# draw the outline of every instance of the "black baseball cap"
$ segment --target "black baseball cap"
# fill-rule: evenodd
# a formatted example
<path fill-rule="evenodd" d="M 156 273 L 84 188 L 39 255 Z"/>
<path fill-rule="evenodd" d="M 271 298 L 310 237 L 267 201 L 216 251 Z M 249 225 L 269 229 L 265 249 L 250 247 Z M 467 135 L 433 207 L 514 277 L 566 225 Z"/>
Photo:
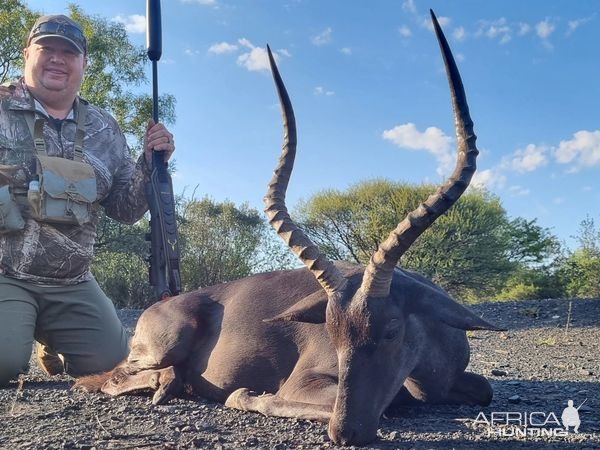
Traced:
<path fill-rule="evenodd" d="M 87 42 L 81 25 L 64 15 L 46 15 L 38 18 L 32 28 L 28 38 L 27 45 L 29 45 L 47 37 L 54 37 L 62 39 L 66 41 L 76 48 L 81 54 L 86 54 L 87 50 Z"/>

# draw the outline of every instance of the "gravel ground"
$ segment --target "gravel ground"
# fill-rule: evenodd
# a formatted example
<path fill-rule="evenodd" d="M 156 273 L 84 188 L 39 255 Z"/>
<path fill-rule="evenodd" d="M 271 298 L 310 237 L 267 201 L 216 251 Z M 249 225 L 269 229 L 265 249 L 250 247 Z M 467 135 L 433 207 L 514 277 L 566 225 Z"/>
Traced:
<path fill-rule="evenodd" d="M 510 330 L 503 333 L 481 331 L 469 333 L 472 349 L 471 370 L 489 377 L 495 391 L 495 399 L 489 407 L 426 406 L 406 408 L 390 412 L 381 421 L 378 439 L 364 449 L 509 449 L 517 448 L 546 449 L 600 449 L 600 299 L 574 299 L 491 303 L 474 306 L 473 310 L 487 319 Z M 260 449 L 294 449 L 341 448 L 329 442 L 325 425 L 303 420 L 280 419 L 226 409 L 221 405 L 196 399 L 177 399 L 164 406 L 151 406 L 149 395 L 110 398 L 99 394 L 89 395 L 68 391 L 73 381 L 67 376 L 48 378 L 32 363 L 30 374 L 8 388 L 0 389 L 0 449 L 182 449 L 186 448 L 227 449 L 253 448 Z M 570 398 L 576 406 L 585 401 L 579 410 L 581 422 L 579 433 L 556 433 L 558 425 L 552 423 L 553 415 L 559 419 Z M 533 413 L 535 423 L 547 422 L 545 427 L 528 429 L 526 437 L 522 437 L 522 428 L 500 425 L 505 412 L 512 412 L 517 424 L 517 414 Z M 119 311 L 123 322 L 132 329 L 140 311 Z M 496 420 L 492 427 L 485 425 L 493 416 Z"/>

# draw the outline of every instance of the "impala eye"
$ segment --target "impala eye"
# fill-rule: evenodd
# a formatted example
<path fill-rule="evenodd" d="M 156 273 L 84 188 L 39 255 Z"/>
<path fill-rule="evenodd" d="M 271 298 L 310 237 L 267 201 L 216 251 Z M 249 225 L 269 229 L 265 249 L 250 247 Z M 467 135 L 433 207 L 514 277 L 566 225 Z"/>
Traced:
<path fill-rule="evenodd" d="M 398 319 L 393 319 L 388 325 L 387 323 L 386 329 L 383 336 L 385 340 L 390 340 L 394 339 L 399 335 L 401 328 L 401 323 Z"/>

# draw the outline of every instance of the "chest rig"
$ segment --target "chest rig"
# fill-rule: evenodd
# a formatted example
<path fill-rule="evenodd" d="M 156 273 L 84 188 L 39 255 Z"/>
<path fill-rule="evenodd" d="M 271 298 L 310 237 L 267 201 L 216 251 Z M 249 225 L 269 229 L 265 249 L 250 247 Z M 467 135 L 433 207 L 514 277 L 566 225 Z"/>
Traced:
<path fill-rule="evenodd" d="M 80 99 L 77 103 L 76 112 L 76 129 L 74 143 L 73 159 L 54 156 L 48 156 L 43 131 L 47 119 L 36 117 L 35 113 L 26 115 L 26 119 L 33 138 L 36 164 L 36 175 L 29 184 L 27 195 L 32 217 L 39 221 L 46 222 L 83 225 L 91 220 L 92 207 L 97 197 L 96 177 L 93 167 L 89 164 L 83 161 L 83 140 L 85 132 L 85 123 L 87 112 L 87 104 Z"/>

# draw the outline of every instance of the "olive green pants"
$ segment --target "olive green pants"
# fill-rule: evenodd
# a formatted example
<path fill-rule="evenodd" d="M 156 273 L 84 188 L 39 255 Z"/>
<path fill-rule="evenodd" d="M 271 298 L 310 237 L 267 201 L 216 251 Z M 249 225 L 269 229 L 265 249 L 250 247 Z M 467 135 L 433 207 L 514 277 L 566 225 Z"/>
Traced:
<path fill-rule="evenodd" d="M 19 374 L 27 372 L 35 339 L 64 357 L 65 371 L 73 377 L 110 370 L 127 356 L 128 349 L 128 336 L 117 315 L 113 304 L 102 291 L 95 280 L 68 286 L 50 286 L 29 283 L 0 274 L 0 386 L 7 385 L 10 380 L 16 379 Z"/>

